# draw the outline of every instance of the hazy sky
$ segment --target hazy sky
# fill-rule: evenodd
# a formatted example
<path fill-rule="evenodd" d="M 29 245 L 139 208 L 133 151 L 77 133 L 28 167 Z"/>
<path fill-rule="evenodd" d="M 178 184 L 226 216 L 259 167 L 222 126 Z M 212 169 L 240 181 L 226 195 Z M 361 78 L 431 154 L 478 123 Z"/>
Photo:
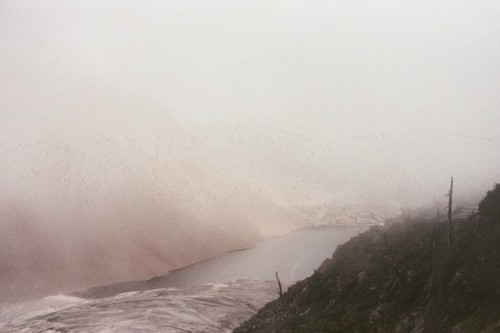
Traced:
<path fill-rule="evenodd" d="M 450 176 L 455 175 L 458 198 L 482 193 L 500 179 L 500 1 L 483 1 L 166 1 L 40 1 L 0 0 L 0 205 L 10 211 L 23 211 L 44 228 L 68 223 L 81 229 L 90 220 L 100 221 L 98 225 L 114 225 L 126 215 L 132 225 L 148 215 L 151 221 L 163 220 L 165 206 L 184 213 L 194 225 L 227 219 L 247 219 L 260 221 L 259 232 L 272 230 L 272 216 L 284 217 L 276 207 L 268 214 L 261 213 L 262 200 L 287 209 L 295 205 L 364 199 L 416 205 L 444 199 Z M 3 226 L 17 224 L 3 221 Z"/>
<path fill-rule="evenodd" d="M 500 114 L 500 4 L 495 1 L 327 1 L 21 1 L 2 1 L 0 9 L 0 65 L 1 139 L 4 144 L 52 139 L 66 142 L 93 135 L 111 135 L 163 140 L 171 134 L 162 132 L 152 133 L 148 126 L 160 119 L 172 126 L 201 136 L 200 140 L 218 153 L 242 151 L 245 159 L 230 155 L 240 172 L 250 172 L 237 165 L 250 163 L 246 159 L 263 159 L 258 167 L 272 179 L 276 171 L 264 157 L 268 156 L 278 164 L 299 163 L 304 173 L 320 172 L 330 187 L 345 180 L 366 184 L 374 175 L 398 183 L 401 175 L 410 184 L 418 179 L 425 183 L 454 174 L 464 182 L 492 183 L 499 178 Z M 277 141 L 269 145 L 258 141 L 266 139 Z M 10 150 L 7 159 L 20 153 Z"/>

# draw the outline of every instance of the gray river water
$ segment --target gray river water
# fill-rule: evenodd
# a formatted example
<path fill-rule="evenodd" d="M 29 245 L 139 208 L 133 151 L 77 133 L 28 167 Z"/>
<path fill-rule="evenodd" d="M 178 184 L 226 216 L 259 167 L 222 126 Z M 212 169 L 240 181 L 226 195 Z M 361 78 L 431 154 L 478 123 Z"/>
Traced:
<path fill-rule="evenodd" d="M 136 281 L 119 283 L 85 290 L 74 294 L 81 297 L 94 298 L 112 295 L 123 292 L 170 287 L 188 287 L 208 283 L 225 282 L 240 279 L 247 279 L 265 281 L 275 281 L 275 271 L 279 274 L 281 280 L 288 283 L 303 279 L 312 274 L 322 261 L 331 256 L 336 247 L 358 234 L 361 229 L 366 229 L 366 227 L 324 226 L 294 231 L 287 234 L 262 241 L 252 248 L 234 251 L 172 271 L 168 275 L 145 281 Z"/>

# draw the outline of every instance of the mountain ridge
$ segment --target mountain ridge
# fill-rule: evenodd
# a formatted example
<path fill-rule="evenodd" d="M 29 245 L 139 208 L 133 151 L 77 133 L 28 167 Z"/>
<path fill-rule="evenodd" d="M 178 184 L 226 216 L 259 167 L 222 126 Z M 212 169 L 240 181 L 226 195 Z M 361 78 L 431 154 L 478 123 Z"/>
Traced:
<path fill-rule="evenodd" d="M 324 261 L 313 275 L 290 287 L 282 298 L 267 304 L 252 318 L 233 332 L 394 332 L 398 333 L 441 332 L 465 333 L 470 332 L 494 333 L 500 331 L 500 229 L 500 185 L 496 185 L 479 204 L 479 212 L 464 218 L 455 218 L 453 224 L 452 243 L 448 246 L 446 241 L 447 227 L 439 216 L 407 215 L 387 222 L 385 226 L 374 226 L 337 248 L 332 257 Z"/>

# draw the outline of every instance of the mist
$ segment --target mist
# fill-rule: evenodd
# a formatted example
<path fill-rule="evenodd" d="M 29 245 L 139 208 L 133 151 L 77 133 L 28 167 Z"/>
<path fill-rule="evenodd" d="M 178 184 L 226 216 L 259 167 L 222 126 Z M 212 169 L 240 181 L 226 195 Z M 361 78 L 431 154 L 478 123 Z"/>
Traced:
<path fill-rule="evenodd" d="M 444 204 L 450 176 L 454 175 L 456 200 L 473 203 L 500 178 L 500 41 L 500 4 L 496 1 L 352 1 L 346 2 L 252 1 L 146 1 L 5 1 L 0 3 L 0 246 L 0 298 L 9 299 L 70 290 L 114 282 L 155 277 L 173 269 L 234 249 L 248 247 L 262 239 L 319 223 L 317 215 L 309 213 L 319 207 L 369 207 L 387 217 L 403 208 Z"/>

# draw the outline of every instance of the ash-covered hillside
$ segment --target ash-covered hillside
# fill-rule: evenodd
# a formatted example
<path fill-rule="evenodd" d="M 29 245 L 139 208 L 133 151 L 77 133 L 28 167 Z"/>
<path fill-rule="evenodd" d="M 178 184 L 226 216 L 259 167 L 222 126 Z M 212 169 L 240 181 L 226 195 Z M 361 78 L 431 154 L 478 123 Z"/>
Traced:
<path fill-rule="evenodd" d="M 441 332 L 500 332 L 500 186 L 498 183 L 479 204 L 479 212 L 463 218 L 458 215 L 454 218 L 451 243 L 447 245 L 447 223 L 438 217 L 408 216 L 389 222 L 383 227 L 374 227 L 338 247 L 331 259 L 327 259 L 312 276 L 290 287 L 282 298 L 268 304 L 235 332 Z"/>

